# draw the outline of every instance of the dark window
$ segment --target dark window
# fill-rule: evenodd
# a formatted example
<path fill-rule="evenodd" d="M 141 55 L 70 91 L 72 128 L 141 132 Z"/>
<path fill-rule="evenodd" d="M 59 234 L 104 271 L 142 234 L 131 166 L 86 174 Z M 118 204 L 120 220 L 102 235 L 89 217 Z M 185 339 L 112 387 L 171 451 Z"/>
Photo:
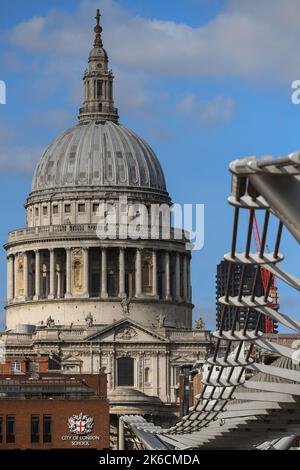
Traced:
<path fill-rule="evenodd" d="M 28 371 L 31 372 L 38 372 L 39 370 L 39 363 L 34 361 L 29 361 L 28 367 Z"/>
<path fill-rule="evenodd" d="M 15 417 L 13 416 L 7 416 L 6 419 L 6 442 L 9 443 L 14 443 L 15 441 Z"/>
<path fill-rule="evenodd" d="M 96 85 L 96 98 L 101 98 L 102 96 L 103 88 L 103 84 L 102 80 L 97 80 Z"/>
<path fill-rule="evenodd" d="M 38 443 L 39 441 L 39 416 L 33 416 L 35 415 L 31 416 L 31 442 L 34 443 Z"/>
<path fill-rule="evenodd" d="M 49 416 L 45 415 L 44 417 L 43 415 L 43 441 L 44 443 L 48 443 L 51 442 L 52 426 L 52 421 L 51 416 Z"/>
<path fill-rule="evenodd" d="M 64 210 L 65 208 L 65 213 L 70 213 L 71 211 L 71 205 L 70 204 L 66 204 Z"/>
<path fill-rule="evenodd" d="M 133 386 L 134 384 L 134 359 L 129 357 L 123 357 L 118 359 L 118 386 Z"/>
<path fill-rule="evenodd" d="M 36 206 L 35 211 L 35 215 L 38 216 L 39 214 L 39 210 Z"/>
<path fill-rule="evenodd" d="M 107 287 L 108 295 L 111 296 L 115 296 L 117 295 L 116 284 L 116 275 L 114 271 L 113 270 L 109 270 L 107 274 Z"/>
<path fill-rule="evenodd" d="M 48 210 L 47 206 L 43 206 L 43 215 L 46 216 L 47 214 L 47 208 Z"/>
<path fill-rule="evenodd" d="M 85 212 L 85 204 L 83 203 L 79 203 L 78 206 L 78 212 Z"/>
<path fill-rule="evenodd" d="M 92 272 L 91 284 L 91 288 L 92 296 L 94 296 L 99 295 L 100 291 L 100 273 L 98 272 Z"/>
<path fill-rule="evenodd" d="M 58 205 L 53 205 L 53 214 L 58 214 Z"/>
<path fill-rule="evenodd" d="M 97 211 L 99 207 L 99 203 L 93 203 L 93 212 L 97 212 Z"/>

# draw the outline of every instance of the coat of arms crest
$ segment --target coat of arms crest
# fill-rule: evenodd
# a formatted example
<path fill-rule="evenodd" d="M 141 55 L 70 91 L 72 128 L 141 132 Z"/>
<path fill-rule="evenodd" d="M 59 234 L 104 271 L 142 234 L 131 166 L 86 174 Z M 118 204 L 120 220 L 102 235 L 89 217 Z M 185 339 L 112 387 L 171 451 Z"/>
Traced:
<path fill-rule="evenodd" d="M 79 435 L 83 435 L 91 433 L 94 427 L 94 418 L 90 416 L 86 415 L 85 416 L 82 412 L 78 415 L 75 415 L 71 416 L 68 420 L 68 425 L 70 432 Z"/>

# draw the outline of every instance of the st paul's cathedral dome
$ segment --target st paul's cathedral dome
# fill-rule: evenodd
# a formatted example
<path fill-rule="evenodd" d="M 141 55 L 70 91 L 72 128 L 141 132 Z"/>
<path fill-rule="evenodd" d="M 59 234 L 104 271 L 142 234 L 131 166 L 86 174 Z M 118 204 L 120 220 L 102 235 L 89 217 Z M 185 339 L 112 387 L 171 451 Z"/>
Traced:
<path fill-rule="evenodd" d="M 111 188 L 118 190 L 125 190 L 131 188 L 157 193 L 164 199 L 169 200 L 164 176 L 160 163 L 151 147 L 140 137 L 134 132 L 118 122 L 118 110 L 114 107 L 113 94 L 113 73 L 108 68 L 108 57 L 102 43 L 101 34 L 102 28 L 98 23 L 95 29 L 95 37 L 94 46 L 90 52 L 88 60 L 88 68 L 85 72 L 83 79 L 84 83 L 84 101 L 79 113 L 79 123 L 64 132 L 47 148 L 37 166 L 33 177 L 31 197 L 37 192 L 58 192 L 68 190 L 95 190 Z"/>

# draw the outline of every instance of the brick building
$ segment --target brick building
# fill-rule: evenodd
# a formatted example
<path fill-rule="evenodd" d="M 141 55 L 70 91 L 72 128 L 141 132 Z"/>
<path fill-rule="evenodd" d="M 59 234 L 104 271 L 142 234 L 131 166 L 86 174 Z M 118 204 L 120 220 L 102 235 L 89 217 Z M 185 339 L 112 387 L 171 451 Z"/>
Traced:
<path fill-rule="evenodd" d="M 44 373 L 50 370 L 60 370 L 61 366 L 59 358 L 54 355 L 50 356 L 47 354 L 31 354 L 29 355 L 5 354 L 5 358 L 4 362 L 0 362 L 0 374 L 2 374 L 34 373 L 36 372 L 40 373 Z"/>
<path fill-rule="evenodd" d="M 0 375 L 0 449 L 69 449 L 73 448 L 100 449 L 109 448 L 109 409 L 107 397 L 106 374 L 65 375 L 56 371 L 49 371 L 41 374 L 36 372 L 32 374 L 17 373 Z M 23 367 L 24 362 L 20 361 Z"/>

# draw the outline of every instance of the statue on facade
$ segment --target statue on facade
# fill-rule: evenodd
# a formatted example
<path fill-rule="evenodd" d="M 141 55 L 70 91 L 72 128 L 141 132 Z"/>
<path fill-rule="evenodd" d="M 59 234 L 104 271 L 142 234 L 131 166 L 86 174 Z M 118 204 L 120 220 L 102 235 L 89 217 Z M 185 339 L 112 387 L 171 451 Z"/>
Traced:
<path fill-rule="evenodd" d="M 47 318 L 46 322 L 46 326 L 49 328 L 51 328 L 55 326 L 55 321 L 56 320 L 52 319 L 51 315 Z"/>
<path fill-rule="evenodd" d="M 90 311 L 85 318 L 85 322 L 87 327 L 92 327 L 93 325 L 93 316 Z"/>
<path fill-rule="evenodd" d="M 195 321 L 196 327 L 196 329 L 200 330 L 204 330 L 205 328 L 205 323 L 202 317 L 199 318 L 199 319 Z"/>
<path fill-rule="evenodd" d="M 121 305 L 123 312 L 124 315 L 129 315 L 130 313 L 130 305 L 131 299 L 125 294 L 122 296 Z"/>
<path fill-rule="evenodd" d="M 165 316 L 166 317 L 164 314 L 160 313 L 157 317 L 158 324 L 158 328 L 161 328 L 165 326 L 164 324 L 165 320 Z"/>

